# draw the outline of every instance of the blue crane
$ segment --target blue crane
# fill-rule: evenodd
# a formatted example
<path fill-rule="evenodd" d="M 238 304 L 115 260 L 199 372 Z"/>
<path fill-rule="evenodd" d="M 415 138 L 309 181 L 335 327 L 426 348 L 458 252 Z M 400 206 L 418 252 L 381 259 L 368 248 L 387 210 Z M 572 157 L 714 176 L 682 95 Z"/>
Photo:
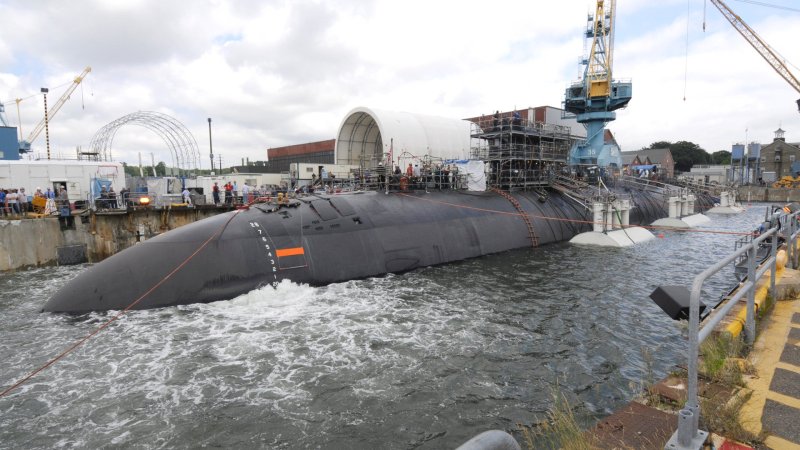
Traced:
<path fill-rule="evenodd" d="M 583 79 L 569 86 L 565 93 L 564 108 L 567 112 L 575 115 L 577 121 L 586 127 L 587 137 L 585 141 L 576 142 L 570 153 L 570 166 L 597 166 L 621 169 L 621 154 L 616 145 L 605 145 L 605 124 L 616 119 L 615 110 L 626 107 L 632 97 L 632 83 L 628 81 L 613 81 L 612 73 L 614 34 L 615 0 L 597 0 L 595 14 L 588 17 L 588 24 L 585 36 L 591 40 L 591 48 L 588 58 L 582 62 L 585 66 Z"/>

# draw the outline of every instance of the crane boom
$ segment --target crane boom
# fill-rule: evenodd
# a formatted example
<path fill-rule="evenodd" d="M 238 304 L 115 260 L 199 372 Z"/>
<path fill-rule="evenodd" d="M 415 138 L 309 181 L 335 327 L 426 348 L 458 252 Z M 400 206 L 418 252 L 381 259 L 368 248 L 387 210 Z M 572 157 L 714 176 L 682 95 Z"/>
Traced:
<path fill-rule="evenodd" d="M 731 24 L 771 66 L 776 72 L 780 75 L 800 94 L 800 82 L 789 70 L 782 60 L 770 46 L 751 28 L 721 0 L 710 0 L 711 2 Z M 800 100 L 797 100 L 798 108 L 800 110 Z"/>
<path fill-rule="evenodd" d="M 87 66 L 80 75 L 75 78 L 70 86 L 67 90 L 48 111 L 48 120 L 52 120 L 55 115 L 67 101 L 78 86 L 83 80 L 92 70 L 90 66 Z M 43 118 L 35 127 L 26 140 L 20 141 L 20 152 L 29 152 L 31 143 L 34 141 L 43 130 L 45 126 L 45 118 Z"/>

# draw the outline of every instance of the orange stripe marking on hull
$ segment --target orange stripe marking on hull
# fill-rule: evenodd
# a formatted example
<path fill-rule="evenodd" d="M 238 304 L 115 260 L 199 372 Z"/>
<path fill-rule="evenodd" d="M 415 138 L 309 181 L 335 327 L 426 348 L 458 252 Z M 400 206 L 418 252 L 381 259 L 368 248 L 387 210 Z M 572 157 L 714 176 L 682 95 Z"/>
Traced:
<path fill-rule="evenodd" d="M 276 252 L 277 257 L 283 257 L 299 255 L 304 255 L 304 247 L 294 247 L 296 248 L 291 248 L 277 249 Z"/>

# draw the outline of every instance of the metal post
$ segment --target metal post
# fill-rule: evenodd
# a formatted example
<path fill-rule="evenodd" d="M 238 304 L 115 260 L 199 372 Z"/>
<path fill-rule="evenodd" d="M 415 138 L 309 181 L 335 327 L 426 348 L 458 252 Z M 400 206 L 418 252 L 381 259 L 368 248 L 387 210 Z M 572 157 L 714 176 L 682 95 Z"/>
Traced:
<path fill-rule="evenodd" d="M 210 156 L 211 168 L 211 172 L 214 172 L 214 159 L 212 142 L 211 125 L 212 119 L 208 117 L 209 135 L 209 142 Z"/>
<path fill-rule="evenodd" d="M 51 159 L 49 133 L 48 107 L 47 106 L 47 94 L 50 89 L 42 87 L 41 91 L 44 97 L 44 108 L 45 130 L 46 139 L 47 159 L 49 160 Z"/>
<path fill-rule="evenodd" d="M 791 267 L 791 245 L 792 227 L 791 225 L 792 221 L 790 217 L 786 225 L 787 233 L 786 241 L 787 253 L 787 260 L 786 267 Z"/>
<path fill-rule="evenodd" d="M 770 272 L 771 273 L 770 282 L 770 294 L 772 297 L 773 302 L 777 299 L 775 286 L 776 282 L 777 262 L 777 252 L 778 230 L 773 234 L 771 244 L 772 252 L 771 254 L 775 257 L 772 269 Z"/>
<path fill-rule="evenodd" d="M 687 416 L 692 426 L 684 426 L 678 429 L 678 442 L 691 442 L 697 434 L 700 413 L 698 405 L 698 384 L 697 380 L 698 374 L 699 338 L 699 299 L 702 288 L 702 281 L 695 280 L 693 284 L 690 299 L 689 323 L 688 338 L 689 342 L 688 363 L 688 384 L 687 401 L 681 413 L 682 418 L 685 422 Z"/>
<path fill-rule="evenodd" d="M 754 316 L 755 302 L 755 287 L 749 290 L 747 299 L 745 328 L 745 336 L 748 343 L 752 344 L 755 337 L 755 320 Z M 756 267 L 756 253 L 757 245 L 751 243 L 751 247 L 749 251 L 748 260 L 748 278 L 751 282 L 756 283 L 755 275 Z M 774 242 L 775 237 L 774 234 L 772 237 Z"/>

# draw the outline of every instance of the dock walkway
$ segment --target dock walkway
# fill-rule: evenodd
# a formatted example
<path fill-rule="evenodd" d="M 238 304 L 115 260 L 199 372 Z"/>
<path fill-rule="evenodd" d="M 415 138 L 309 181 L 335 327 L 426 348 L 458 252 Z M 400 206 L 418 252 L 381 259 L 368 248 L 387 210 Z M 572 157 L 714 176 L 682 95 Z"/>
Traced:
<path fill-rule="evenodd" d="M 747 379 L 747 387 L 753 391 L 752 396 L 741 412 L 742 424 L 755 434 L 766 432 L 765 444 L 771 449 L 800 449 L 800 293 L 796 293 L 791 299 L 778 301 L 762 326 L 761 332 L 749 357 L 749 361 L 755 367 L 756 375 Z"/>
<path fill-rule="evenodd" d="M 746 359 L 752 368 L 745 378 L 745 385 L 738 394 L 720 391 L 710 384 L 701 383 L 701 397 L 707 398 L 719 395 L 751 395 L 739 412 L 739 422 L 745 430 L 764 440 L 757 448 L 800 450 L 800 270 L 779 269 L 776 284 L 778 301 L 759 320 L 756 340 Z M 677 412 L 646 405 L 647 399 L 637 399 L 603 420 L 587 432 L 592 442 L 599 448 L 612 448 L 663 449 L 669 438 L 677 428 Z M 685 402 L 686 379 L 672 376 L 652 387 L 650 391 L 670 403 L 681 405 Z M 710 429 L 715 448 L 746 449 L 750 447 L 729 440 Z M 725 329 L 728 323 L 739 321 L 735 308 L 717 329 Z M 706 416 L 715 411 L 703 411 Z M 766 274 L 762 284 L 769 278 Z"/>

